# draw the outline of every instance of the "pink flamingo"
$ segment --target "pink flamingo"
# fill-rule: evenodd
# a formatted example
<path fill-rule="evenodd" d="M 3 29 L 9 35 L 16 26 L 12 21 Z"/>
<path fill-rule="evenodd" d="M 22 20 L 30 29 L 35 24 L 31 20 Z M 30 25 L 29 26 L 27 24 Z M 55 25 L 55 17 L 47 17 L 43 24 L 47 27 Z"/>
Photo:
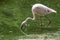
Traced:
<path fill-rule="evenodd" d="M 21 28 L 22 30 L 24 26 L 28 20 L 32 20 L 35 21 L 36 17 L 36 15 L 39 15 L 40 17 L 40 26 L 42 26 L 42 19 L 41 21 L 42 16 L 44 16 L 48 19 L 48 23 L 47 27 L 51 22 L 51 21 L 47 16 L 47 14 L 53 13 L 51 12 L 58 13 L 56 11 L 42 4 L 35 4 L 32 6 L 32 10 L 33 18 L 29 17 L 25 19 L 27 20 L 24 20 L 21 24 Z"/>

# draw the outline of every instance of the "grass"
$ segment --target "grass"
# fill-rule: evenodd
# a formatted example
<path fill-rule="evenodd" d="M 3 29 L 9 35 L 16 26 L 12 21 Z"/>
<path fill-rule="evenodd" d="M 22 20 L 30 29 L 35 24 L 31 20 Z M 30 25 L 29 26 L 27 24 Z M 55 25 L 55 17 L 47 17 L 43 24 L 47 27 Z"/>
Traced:
<path fill-rule="evenodd" d="M 40 40 L 38 39 L 47 40 L 60 40 L 60 10 L 59 12 L 60 8 L 60 0 L 46 0 L 48 1 L 44 0 L 31 0 L 33 1 L 29 0 L 1 0 L 0 3 L 0 40 L 19 40 L 23 39 L 21 40 L 26 39 L 34 39 L 38 40 L 36 39 Z M 51 18 L 52 22 L 50 26 L 46 27 L 47 21 L 45 17 L 42 18 L 44 19 L 42 19 L 44 24 L 45 24 L 42 29 L 40 29 L 39 22 L 40 22 L 39 18 L 40 19 L 38 15 L 36 21 L 37 22 L 30 21 L 27 23 L 26 28 L 27 29 L 23 30 L 27 35 L 24 35 L 21 31 L 20 26 L 21 22 L 27 18 L 28 17 L 32 17 L 32 15 L 31 8 L 33 4 L 35 4 L 36 3 L 41 3 L 48 6 L 49 7 L 50 7 L 56 10 L 57 12 L 57 14 L 55 14 L 53 13 L 48 15 L 49 18 Z"/>

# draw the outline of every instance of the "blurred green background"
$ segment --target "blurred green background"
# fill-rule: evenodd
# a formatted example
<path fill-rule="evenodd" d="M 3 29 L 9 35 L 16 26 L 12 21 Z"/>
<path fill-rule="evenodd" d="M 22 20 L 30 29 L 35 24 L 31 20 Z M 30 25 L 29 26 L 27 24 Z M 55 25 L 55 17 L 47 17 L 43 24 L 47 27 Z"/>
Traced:
<path fill-rule="evenodd" d="M 58 39 L 60 36 L 60 0 L 0 0 L 0 40 L 17 40 L 25 38 L 39 38 L 39 36 L 35 36 L 37 34 L 38 35 L 42 35 L 40 34 L 44 35 L 43 34 L 49 35 L 47 36 L 48 38 L 50 34 L 51 35 L 53 36 L 51 37 Z M 28 17 L 33 17 L 32 14 L 31 10 L 32 6 L 33 5 L 37 3 L 40 3 L 45 5 L 56 10 L 57 12 L 57 14 L 55 14 L 53 13 L 48 15 L 48 16 L 52 21 L 51 25 L 48 26 L 50 27 L 46 27 L 47 21 L 45 17 L 42 18 L 44 19 L 42 19 L 44 24 L 45 24 L 41 30 L 39 24 L 40 20 L 38 19 L 40 19 L 38 15 L 36 21 L 37 22 L 30 21 L 27 23 L 26 28 L 24 31 L 26 34 L 31 35 L 29 34 L 34 34 L 34 35 L 33 37 L 32 35 L 27 37 L 27 36 L 24 35 L 21 31 L 20 26 L 21 22 L 27 18 Z M 55 34 L 54 35 L 54 33 L 55 33 Z M 57 34 L 57 35 L 56 36 L 56 34 Z M 59 40 L 60 40 L 60 39 L 59 38 Z"/>

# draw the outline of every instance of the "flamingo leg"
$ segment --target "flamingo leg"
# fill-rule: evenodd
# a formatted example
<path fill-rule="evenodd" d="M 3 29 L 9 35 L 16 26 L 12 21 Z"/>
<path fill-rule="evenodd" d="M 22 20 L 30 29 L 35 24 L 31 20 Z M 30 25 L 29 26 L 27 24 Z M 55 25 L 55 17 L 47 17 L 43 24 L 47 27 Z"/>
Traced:
<path fill-rule="evenodd" d="M 44 16 L 48 19 L 48 23 L 47 28 L 51 23 L 51 19 L 50 19 L 46 16 Z"/>
<path fill-rule="evenodd" d="M 40 26 L 42 27 L 43 26 L 42 21 L 42 16 L 40 16 Z"/>

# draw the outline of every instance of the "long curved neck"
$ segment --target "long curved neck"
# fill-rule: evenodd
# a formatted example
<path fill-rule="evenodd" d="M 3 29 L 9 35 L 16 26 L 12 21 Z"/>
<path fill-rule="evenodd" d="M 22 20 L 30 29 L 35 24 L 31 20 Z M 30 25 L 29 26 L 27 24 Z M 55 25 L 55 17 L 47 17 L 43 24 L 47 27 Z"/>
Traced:
<path fill-rule="evenodd" d="M 25 19 L 27 20 L 25 20 L 21 23 L 21 27 L 26 24 L 24 23 L 28 23 L 26 22 L 30 20 L 35 20 L 33 16 L 33 18 L 29 17 L 27 18 Z"/>
<path fill-rule="evenodd" d="M 24 20 L 21 24 L 21 28 L 24 26 L 27 21 L 32 20 L 34 21 L 36 18 L 34 17 L 36 17 L 33 13 L 33 18 L 29 17 Z"/>
<path fill-rule="evenodd" d="M 33 18 L 30 17 L 26 18 L 25 22 L 26 21 L 27 22 L 29 20 L 33 20 L 33 22 L 36 18 L 36 16 L 37 15 L 33 14 Z"/>
<path fill-rule="evenodd" d="M 34 18 L 28 17 L 28 19 L 27 17 L 25 21 L 27 22 L 29 20 L 34 20 Z"/>
<path fill-rule="evenodd" d="M 33 18 L 30 17 L 26 18 L 27 19 L 22 22 L 25 23 L 30 20 L 35 21 L 36 17 L 36 16 L 33 12 Z"/>

